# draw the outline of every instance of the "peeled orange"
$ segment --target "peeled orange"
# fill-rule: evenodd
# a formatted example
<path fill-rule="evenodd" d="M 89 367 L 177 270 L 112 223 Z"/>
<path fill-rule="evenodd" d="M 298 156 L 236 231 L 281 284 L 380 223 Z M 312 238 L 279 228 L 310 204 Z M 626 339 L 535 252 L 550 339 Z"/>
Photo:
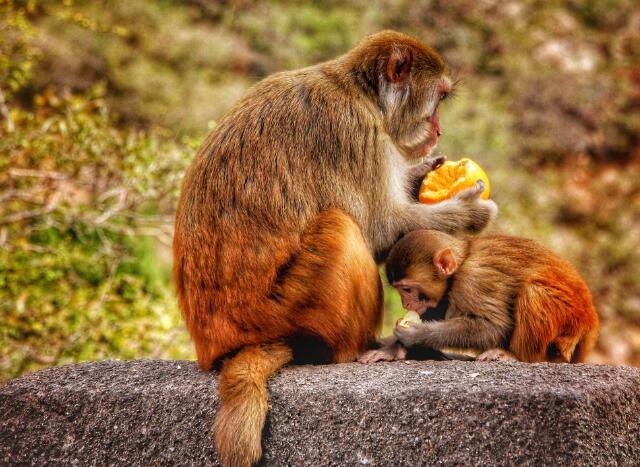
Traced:
<path fill-rule="evenodd" d="M 450 198 L 459 192 L 474 186 L 478 180 L 483 180 L 485 184 L 485 189 L 481 196 L 482 199 L 488 199 L 490 192 L 490 186 L 488 178 L 485 172 L 477 163 L 468 158 L 464 158 L 458 161 L 447 161 L 437 169 L 427 174 L 422 183 L 419 192 L 419 202 L 427 204 L 434 204 Z"/>

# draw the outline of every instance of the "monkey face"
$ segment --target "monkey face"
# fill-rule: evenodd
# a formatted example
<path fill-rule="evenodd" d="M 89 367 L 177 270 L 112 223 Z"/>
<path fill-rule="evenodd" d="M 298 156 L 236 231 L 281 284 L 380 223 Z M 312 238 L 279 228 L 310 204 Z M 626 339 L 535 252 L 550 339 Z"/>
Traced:
<path fill-rule="evenodd" d="M 394 31 L 385 31 L 371 36 L 363 41 L 344 58 L 350 75 L 355 76 L 359 84 L 373 96 L 383 115 L 385 130 L 405 158 L 412 159 L 428 156 L 436 145 L 441 132 L 438 111 L 439 102 L 448 96 L 452 88 L 451 80 L 446 76 L 444 60 L 438 53 L 423 43 L 415 39 Z"/>
<path fill-rule="evenodd" d="M 401 295 L 403 307 L 421 314 L 432 308 L 436 308 L 443 298 L 447 290 L 447 285 L 449 277 L 456 272 L 458 266 L 457 261 L 452 249 L 446 245 L 450 241 L 444 233 L 426 230 L 418 230 L 405 235 L 390 251 L 386 264 L 386 274 L 390 283 Z"/>
<path fill-rule="evenodd" d="M 397 145 L 408 160 L 429 156 L 437 144 L 442 131 L 439 119 L 439 105 L 450 94 L 452 86 L 450 79 L 443 75 L 433 77 L 426 77 L 423 87 L 415 90 L 412 101 L 405 110 L 404 125 L 398 129 Z"/>
<path fill-rule="evenodd" d="M 401 297 L 403 308 L 416 312 L 421 315 L 431 309 L 436 308 L 438 304 L 444 296 L 447 284 L 446 279 L 441 279 L 436 273 L 435 268 L 431 268 L 420 265 L 407 271 L 407 275 L 403 279 L 393 282 L 392 286 L 397 290 Z"/>
<path fill-rule="evenodd" d="M 386 86 L 382 86 L 383 107 L 385 114 L 385 123 L 390 134 L 394 139 L 397 146 L 408 160 L 428 156 L 437 145 L 441 132 L 439 117 L 439 105 L 452 91 L 452 81 L 445 75 L 443 59 L 433 50 L 425 46 L 405 50 L 402 54 L 392 54 L 389 58 L 387 78 Z"/>
<path fill-rule="evenodd" d="M 434 299 L 430 299 L 424 292 L 420 284 L 408 281 L 406 282 L 395 283 L 394 286 L 401 296 L 402 304 L 404 309 L 417 312 L 420 315 L 424 314 L 429 308 L 435 308 L 439 302 Z"/>

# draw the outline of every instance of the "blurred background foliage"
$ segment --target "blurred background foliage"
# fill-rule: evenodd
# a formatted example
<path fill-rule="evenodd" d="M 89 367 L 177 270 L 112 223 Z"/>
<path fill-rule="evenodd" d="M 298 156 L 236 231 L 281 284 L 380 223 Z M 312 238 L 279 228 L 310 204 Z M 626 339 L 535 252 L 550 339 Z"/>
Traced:
<path fill-rule="evenodd" d="M 270 1 L 226 0 L 64 0 L 0 1 L 0 380 L 45 366 L 99 358 L 194 358 L 177 309 L 170 277 L 172 220 L 183 172 L 209 128 L 256 81 L 276 71 L 304 66 L 342 54 L 366 34 L 390 27 L 420 37 L 442 53 L 459 82 L 457 95 L 443 110 L 444 136 L 439 150 L 453 159 L 468 155 L 480 162 L 491 176 L 493 197 L 502 209 L 494 230 L 535 238 L 573 262 L 590 284 L 602 322 L 601 339 L 590 361 L 640 365 L 640 6 L 634 0 L 431 0 Z M 386 333 L 400 312 L 397 296 L 388 293 Z"/>

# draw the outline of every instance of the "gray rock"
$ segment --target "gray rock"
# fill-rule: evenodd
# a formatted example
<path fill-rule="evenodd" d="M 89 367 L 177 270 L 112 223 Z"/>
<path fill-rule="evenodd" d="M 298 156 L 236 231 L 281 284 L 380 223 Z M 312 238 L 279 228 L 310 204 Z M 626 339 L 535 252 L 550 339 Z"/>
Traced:
<path fill-rule="evenodd" d="M 264 435 L 265 465 L 303 465 L 546 464 L 551 465 L 640 464 L 640 370 L 628 367 L 546 364 L 448 362 L 398 363 L 365 365 L 298 366 L 285 369 L 270 381 L 271 407 Z M 198 465 L 217 463 L 211 435 L 211 422 L 217 407 L 215 374 L 199 372 L 194 363 L 177 361 L 107 361 L 47 369 L 12 381 L 0 388 L 0 464 L 142 465 L 181 464 Z"/>

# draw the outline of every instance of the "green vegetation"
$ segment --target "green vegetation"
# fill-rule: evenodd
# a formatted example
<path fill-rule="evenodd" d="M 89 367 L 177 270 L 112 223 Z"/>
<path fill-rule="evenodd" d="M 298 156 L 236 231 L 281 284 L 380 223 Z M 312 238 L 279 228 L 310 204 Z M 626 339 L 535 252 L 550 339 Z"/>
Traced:
<path fill-rule="evenodd" d="M 538 239 L 573 262 L 590 284 L 604 325 L 594 361 L 640 363 L 640 47 L 639 8 L 633 0 L 472 2 L 468 0 L 415 2 L 399 0 L 323 2 L 309 0 L 249 2 L 241 0 L 84 1 L 0 0 L 0 350 L 0 380 L 43 366 L 100 358 L 193 358 L 193 352 L 179 317 L 170 279 L 172 218 L 184 170 L 208 129 L 251 84 L 272 72 L 304 66 L 328 59 L 348 49 L 365 34 L 389 27 L 419 36 L 443 53 L 459 82 L 457 96 L 443 110 L 444 135 L 440 150 L 453 159 L 468 155 L 483 164 L 491 178 L 493 197 L 502 209 L 495 229 Z M 400 312 L 397 297 L 388 295 L 386 331 Z"/>

